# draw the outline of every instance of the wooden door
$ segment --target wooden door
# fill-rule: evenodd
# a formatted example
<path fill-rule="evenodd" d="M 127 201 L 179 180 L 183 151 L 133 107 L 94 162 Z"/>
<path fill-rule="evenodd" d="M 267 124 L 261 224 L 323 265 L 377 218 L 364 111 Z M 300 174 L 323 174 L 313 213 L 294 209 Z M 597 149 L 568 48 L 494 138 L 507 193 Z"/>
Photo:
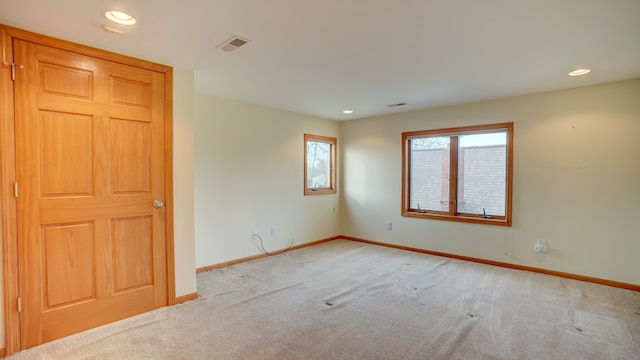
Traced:
<path fill-rule="evenodd" d="M 18 186 L 18 245 L 21 348 L 26 348 L 163 306 L 167 305 L 167 272 L 164 207 L 154 208 L 153 201 L 165 199 L 164 96 L 164 74 L 116 63 L 16 39 L 13 43 L 15 63 L 25 65 L 17 74 L 15 82 L 16 157 Z"/>

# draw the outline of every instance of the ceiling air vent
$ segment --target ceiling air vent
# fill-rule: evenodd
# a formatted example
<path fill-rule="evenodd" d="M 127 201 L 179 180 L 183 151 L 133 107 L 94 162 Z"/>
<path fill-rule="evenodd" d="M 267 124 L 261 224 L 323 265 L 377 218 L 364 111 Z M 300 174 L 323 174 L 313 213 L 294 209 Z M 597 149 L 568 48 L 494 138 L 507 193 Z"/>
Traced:
<path fill-rule="evenodd" d="M 407 104 L 403 102 L 402 102 L 400 103 L 390 104 L 386 106 L 390 108 L 404 106 Z"/>
<path fill-rule="evenodd" d="M 235 35 L 225 41 L 221 44 L 216 47 L 226 52 L 230 52 L 244 45 L 249 42 L 250 42 L 250 40 L 242 38 L 236 35 Z"/>

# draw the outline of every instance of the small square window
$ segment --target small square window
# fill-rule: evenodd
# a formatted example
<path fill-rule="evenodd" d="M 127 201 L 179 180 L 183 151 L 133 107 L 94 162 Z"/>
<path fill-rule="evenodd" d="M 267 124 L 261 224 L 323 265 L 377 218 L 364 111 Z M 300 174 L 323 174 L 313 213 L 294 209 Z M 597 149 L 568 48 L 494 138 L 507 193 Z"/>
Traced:
<path fill-rule="evenodd" d="M 304 139 L 304 162 L 304 195 L 310 195 L 336 193 L 336 188 L 335 164 L 337 140 L 336 138 L 304 134 Z"/>

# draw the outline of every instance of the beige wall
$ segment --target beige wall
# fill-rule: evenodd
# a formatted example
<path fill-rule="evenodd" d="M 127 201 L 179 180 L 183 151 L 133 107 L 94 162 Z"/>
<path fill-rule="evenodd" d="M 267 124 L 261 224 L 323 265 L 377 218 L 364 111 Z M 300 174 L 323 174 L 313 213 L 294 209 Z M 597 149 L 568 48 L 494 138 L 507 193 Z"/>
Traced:
<path fill-rule="evenodd" d="M 602 85 L 400 114 L 341 123 L 343 189 L 341 231 L 345 235 L 389 243 L 535 267 L 636 284 L 640 283 L 640 146 L 640 79 Z M 408 131 L 513 121 L 515 130 L 513 224 L 511 228 L 401 217 L 401 132 Z M 533 252 L 533 247 L 537 238 L 546 239 L 551 250 L 546 255 Z M 393 231 L 386 230 L 386 222 L 393 222 Z"/>
<path fill-rule="evenodd" d="M 339 137 L 339 123 L 337 122 L 196 93 L 195 108 L 195 205 L 196 267 L 202 267 L 262 253 L 252 234 L 254 229 L 262 237 L 267 251 L 273 251 L 284 248 L 293 237 L 298 244 L 329 237 L 339 234 L 339 194 L 303 196 L 303 133 Z M 271 226 L 276 229 L 276 236 L 272 237 L 270 233 Z M 338 138 L 338 150 L 342 144 Z M 338 184 L 338 194 L 342 185 Z"/>
<path fill-rule="evenodd" d="M 174 68 L 173 79 L 173 187 L 174 195 L 173 199 L 174 211 L 174 245 L 175 279 L 176 297 L 196 292 L 195 271 L 194 197 L 194 173 L 193 169 L 194 157 L 194 72 L 188 69 Z"/>

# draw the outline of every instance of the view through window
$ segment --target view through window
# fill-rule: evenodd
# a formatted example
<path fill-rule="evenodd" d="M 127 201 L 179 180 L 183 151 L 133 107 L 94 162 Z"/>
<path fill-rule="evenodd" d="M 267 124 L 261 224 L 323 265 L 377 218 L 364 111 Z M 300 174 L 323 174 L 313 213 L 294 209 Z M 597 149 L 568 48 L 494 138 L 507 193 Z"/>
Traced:
<path fill-rule="evenodd" d="M 512 144 L 513 123 L 409 132 L 403 133 L 403 208 L 402 215 L 408 216 L 485 223 L 500 225 L 511 225 Z"/>
<path fill-rule="evenodd" d="M 305 134 L 305 194 L 310 195 L 331 193 L 335 193 L 335 157 L 337 142 L 336 138 L 313 135 Z"/>

